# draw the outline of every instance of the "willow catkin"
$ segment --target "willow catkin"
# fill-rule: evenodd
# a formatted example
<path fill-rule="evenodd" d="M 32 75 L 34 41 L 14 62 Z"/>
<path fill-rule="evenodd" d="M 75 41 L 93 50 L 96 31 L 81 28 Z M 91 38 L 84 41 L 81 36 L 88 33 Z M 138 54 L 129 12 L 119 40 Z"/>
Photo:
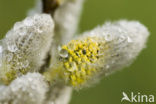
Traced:
<path fill-rule="evenodd" d="M 0 104 L 23 104 L 21 103 L 28 104 L 43 104 L 44 101 L 46 97 L 46 93 L 48 90 L 48 85 L 44 79 L 44 78 L 41 74 L 37 73 L 29 73 L 27 74 L 17 78 L 13 81 L 12 82 L 9 86 L 0 86 Z"/>
<path fill-rule="evenodd" d="M 129 65 L 136 57 L 139 53 L 145 46 L 146 41 L 149 34 L 147 28 L 138 22 L 136 21 L 132 21 L 120 20 L 122 21 L 114 22 L 115 23 L 108 22 L 102 26 L 100 28 L 100 26 L 91 31 L 87 32 L 86 32 L 80 36 L 70 41 L 66 44 L 62 46 L 59 52 L 59 56 L 58 61 L 56 67 L 53 64 L 54 69 L 52 68 L 51 70 L 58 70 L 56 71 L 52 71 L 51 74 L 54 74 L 59 73 L 60 77 L 65 81 L 65 83 L 74 87 L 79 88 L 90 85 L 88 84 L 96 81 L 93 80 L 98 80 L 102 76 L 108 75 L 109 74 L 117 70 Z M 51 78 L 55 75 L 52 75 L 52 76 L 48 78 Z"/>
<path fill-rule="evenodd" d="M 52 40 L 54 24 L 52 19 L 50 15 L 44 14 L 36 14 L 36 15 L 29 17 L 28 17 L 24 20 L 21 22 L 17 22 L 11 30 L 7 33 L 5 38 L 2 40 L 1 51 L 1 59 L 0 68 L 0 78 L 3 82 L 7 84 L 9 83 L 18 76 L 19 76 L 28 72 L 29 71 L 38 71 L 41 66 L 42 66 L 44 62 L 42 61 L 45 59 L 46 55 L 49 50 Z"/>

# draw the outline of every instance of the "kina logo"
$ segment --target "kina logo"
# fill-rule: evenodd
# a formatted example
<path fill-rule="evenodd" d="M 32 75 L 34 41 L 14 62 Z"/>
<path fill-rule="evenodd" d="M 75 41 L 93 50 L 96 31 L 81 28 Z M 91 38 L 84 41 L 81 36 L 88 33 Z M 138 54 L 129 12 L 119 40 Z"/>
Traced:
<path fill-rule="evenodd" d="M 147 95 L 139 93 L 139 91 L 136 95 L 134 92 L 130 92 L 132 93 L 130 94 L 129 95 L 124 92 L 122 94 L 123 96 L 121 100 L 121 102 L 127 101 L 130 102 L 139 102 L 137 103 L 142 102 L 143 103 L 144 102 L 151 103 L 155 102 L 155 99 L 154 95 Z"/>

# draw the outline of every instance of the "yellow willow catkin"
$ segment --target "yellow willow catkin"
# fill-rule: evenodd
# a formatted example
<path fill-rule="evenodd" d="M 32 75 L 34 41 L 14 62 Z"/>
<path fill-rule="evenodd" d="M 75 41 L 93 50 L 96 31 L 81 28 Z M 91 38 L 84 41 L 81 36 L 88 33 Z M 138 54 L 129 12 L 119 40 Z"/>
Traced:
<path fill-rule="evenodd" d="M 81 85 L 91 78 L 91 77 L 95 76 L 98 71 L 99 71 L 96 65 L 96 64 L 100 58 L 100 57 L 104 57 L 104 54 L 100 56 L 100 51 L 104 49 L 104 47 L 107 52 L 108 46 L 104 44 L 106 43 L 104 41 L 100 43 L 96 42 L 100 40 L 98 37 L 87 37 L 83 40 L 73 40 L 66 45 L 62 46 L 62 50 L 60 51 L 67 51 L 68 55 L 68 57 L 67 58 L 63 60 L 63 67 L 65 68 L 62 72 L 65 79 L 70 80 L 69 83 L 73 86 L 77 86 Z M 101 48 L 103 49 L 101 49 L 100 45 L 106 46 Z"/>
<path fill-rule="evenodd" d="M 129 21 L 131 22 L 124 20 L 113 23 L 107 23 L 103 26 L 102 27 L 98 27 L 95 29 L 89 32 L 84 33 L 83 35 L 73 40 L 72 40 L 65 45 L 63 45 L 59 51 L 59 56 L 55 66 L 53 63 L 52 67 L 48 73 L 47 71 L 45 75 L 48 81 L 55 80 L 55 76 L 59 77 L 64 80 L 67 85 L 70 85 L 76 88 L 82 88 L 80 87 L 91 85 L 88 83 L 92 83 L 97 81 L 96 80 L 100 79 L 101 76 L 105 76 L 109 74 L 130 64 L 139 53 L 145 46 L 146 41 L 149 34 L 147 29 L 143 25 L 138 22 L 134 21 Z"/>

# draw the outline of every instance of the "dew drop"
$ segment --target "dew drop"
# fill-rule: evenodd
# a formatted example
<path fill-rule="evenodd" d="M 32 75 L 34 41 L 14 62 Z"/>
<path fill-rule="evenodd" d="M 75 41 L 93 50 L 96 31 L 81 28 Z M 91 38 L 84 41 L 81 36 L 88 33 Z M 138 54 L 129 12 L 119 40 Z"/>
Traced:
<path fill-rule="evenodd" d="M 60 56 L 64 58 L 67 58 L 68 57 L 68 53 L 67 50 L 63 49 L 61 49 L 59 53 Z"/>
<path fill-rule="evenodd" d="M 34 23 L 32 18 L 28 18 L 24 20 L 24 24 L 27 26 L 32 26 Z"/>
<path fill-rule="evenodd" d="M 8 45 L 8 50 L 11 52 L 16 52 L 18 50 L 17 46 L 13 44 L 14 45 Z"/>
<path fill-rule="evenodd" d="M 15 31 L 19 29 L 23 26 L 21 22 L 18 22 L 14 25 L 13 30 Z"/>
<path fill-rule="evenodd" d="M 125 40 L 125 36 L 123 35 L 121 35 L 118 40 L 119 42 L 123 42 Z"/>
<path fill-rule="evenodd" d="M 36 30 L 38 33 L 42 33 L 43 32 L 42 29 L 38 28 L 36 28 Z"/>
<path fill-rule="evenodd" d="M 0 46 L 0 54 L 1 54 L 3 50 L 2 46 Z"/>
<path fill-rule="evenodd" d="M 106 69 L 109 69 L 111 67 L 108 65 L 106 65 Z"/>
<path fill-rule="evenodd" d="M 133 40 L 129 37 L 128 36 L 127 40 L 130 44 L 132 41 Z"/>
<path fill-rule="evenodd" d="M 27 59 L 26 61 L 22 63 L 22 67 L 25 68 L 27 68 L 29 65 L 29 61 Z"/>
<path fill-rule="evenodd" d="M 23 36 L 27 34 L 27 32 L 23 30 L 20 30 L 19 33 L 19 35 Z"/>

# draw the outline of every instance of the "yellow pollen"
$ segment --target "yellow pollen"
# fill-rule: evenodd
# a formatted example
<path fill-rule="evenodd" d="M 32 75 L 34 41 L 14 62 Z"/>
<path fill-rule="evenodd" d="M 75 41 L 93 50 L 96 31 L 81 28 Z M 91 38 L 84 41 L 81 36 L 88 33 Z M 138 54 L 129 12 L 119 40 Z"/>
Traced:
<path fill-rule="evenodd" d="M 67 45 L 62 46 L 62 49 L 66 50 L 68 53 L 68 58 L 64 59 L 63 62 L 64 67 L 63 70 L 63 74 L 64 72 L 66 76 L 64 76 L 65 78 L 63 79 L 68 79 L 69 84 L 75 87 L 78 87 L 85 83 L 88 79 L 94 75 L 95 72 L 96 74 L 96 69 L 94 67 L 90 67 L 89 68 L 90 64 L 94 64 L 98 59 L 99 53 L 98 54 L 100 47 L 99 49 L 99 44 L 94 40 L 95 38 L 93 37 L 92 39 L 91 37 L 83 40 L 74 40 L 70 41 Z M 68 75 L 68 76 L 66 75 L 67 73 Z"/>

